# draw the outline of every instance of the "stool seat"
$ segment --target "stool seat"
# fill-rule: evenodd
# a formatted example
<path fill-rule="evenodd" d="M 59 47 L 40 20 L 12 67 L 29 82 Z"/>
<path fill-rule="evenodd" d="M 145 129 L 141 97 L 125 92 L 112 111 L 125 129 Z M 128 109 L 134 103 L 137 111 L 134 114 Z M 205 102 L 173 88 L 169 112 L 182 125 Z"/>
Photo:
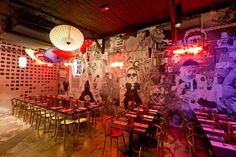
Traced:
<path fill-rule="evenodd" d="M 88 118 L 78 118 L 80 119 L 76 119 L 75 122 L 76 123 L 83 123 L 88 121 Z"/>
<path fill-rule="evenodd" d="M 118 137 L 122 136 L 123 132 L 120 130 L 112 128 L 110 132 L 107 136 L 110 136 L 116 138 L 114 137 Z"/>
<path fill-rule="evenodd" d="M 74 122 L 74 120 L 68 119 L 64 120 L 63 120 L 59 123 L 63 125 L 65 124 L 66 125 L 73 124 Z"/>

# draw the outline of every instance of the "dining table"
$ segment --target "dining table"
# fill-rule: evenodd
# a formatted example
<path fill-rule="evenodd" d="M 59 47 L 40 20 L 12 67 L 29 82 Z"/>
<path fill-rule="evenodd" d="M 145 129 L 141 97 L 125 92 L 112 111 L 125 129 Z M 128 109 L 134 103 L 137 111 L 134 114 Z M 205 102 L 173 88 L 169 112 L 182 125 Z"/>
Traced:
<path fill-rule="evenodd" d="M 140 136 L 146 136 L 146 135 L 150 129 L 154 121 L 159 113 L 158 110 L 152 109 L 150 109 L 146 110 L 141 107 L 137 107 L 132 110 L 127 112 L 123 115 L 113 120 L 111 124 L 110 123 L 110 127 L 121 130 L 127 132 L 128 132 L 129 145 L 128 152 L 128 156 L 131 157 L 133 156 L 133 134 L 136 134 Z"/>
<path fill-rule="evenodd" d="M 236 121 L 225 114 L 219 113 L 210 113 L 202 111 L 194 111 L 195 116 L 200 125 L 207 137 L 211 146 L 213 151 L 214 151 L 215 156 L 220 157 L 231 157 L 236 156 L 236 147 L 235 143 L 234 138 L 234 135 L 236 135 Z M 232 137 L 233 139 L 229 140 L 228 141 L 225 137 L 225 130 L 224 125 L 226 124 L 232 128 Z M 215 119 L 216 117 L 217 119 L 217 120 Z M 215 124 L 217 123 L 218 125 Z"/>

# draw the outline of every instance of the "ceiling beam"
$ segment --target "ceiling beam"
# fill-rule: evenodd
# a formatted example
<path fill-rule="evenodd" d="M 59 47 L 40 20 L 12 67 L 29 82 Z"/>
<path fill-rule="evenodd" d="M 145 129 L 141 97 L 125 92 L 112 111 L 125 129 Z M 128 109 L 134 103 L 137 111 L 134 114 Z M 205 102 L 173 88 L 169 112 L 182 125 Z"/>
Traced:
<path fill-rule="evenodd" d="M 50 14 L 49 13 L 35 7 L 29 5 L 25 2 L 17 0 L 10 0 L 10 3 L 21 6 L 22 7 L 26 8 L 30 10 L 32 10 L 45 15 L 51 18 L 53 18 L 64 23 L 71 25 L 80 29 L 90 32 L 91 34 L 95 34 L 100 37 L 103 38 L 103 36 L 97 32 L 94 31 L 84 27 L 75 23 L 64 19 L 58 16 Z"/>

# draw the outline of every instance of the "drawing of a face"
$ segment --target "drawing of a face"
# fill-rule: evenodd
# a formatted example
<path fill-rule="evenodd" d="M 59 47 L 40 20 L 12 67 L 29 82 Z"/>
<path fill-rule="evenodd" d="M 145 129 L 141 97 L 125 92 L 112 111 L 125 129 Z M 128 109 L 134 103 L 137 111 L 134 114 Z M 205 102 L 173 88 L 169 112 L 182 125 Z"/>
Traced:
<path fill-rule="evenodd" d="M 137 71 L 136 70 L 131 68 L 131 70 L 130 68 L 127 72 L 127 76 L 126 74 L 127 78 L 127 82 L 131 84 L 133 84 L 137 82 L 138 81 L 137 76 Z"/>
<path fill-rule="evenodd" d="M 221 35 L 221 40 L 222 44 L 227 44 L 229 37 L 228 33 L 226 32 L 222 32 Z"/>
<path fill-rule="evenodd" d="M 203 37 L 200 35 L 195 35 L 190 37 L 187 39 L 188 44 L 189 43 L 192 43 L 199 42 L 203 41 Z"/>
<path fill-rule="evenodd" d="M 150 89 L 150 97 L 153 102 L 158 104 L 161 94 L 161 88 L 157 86 L 154 87 L 156 88 Z"/>

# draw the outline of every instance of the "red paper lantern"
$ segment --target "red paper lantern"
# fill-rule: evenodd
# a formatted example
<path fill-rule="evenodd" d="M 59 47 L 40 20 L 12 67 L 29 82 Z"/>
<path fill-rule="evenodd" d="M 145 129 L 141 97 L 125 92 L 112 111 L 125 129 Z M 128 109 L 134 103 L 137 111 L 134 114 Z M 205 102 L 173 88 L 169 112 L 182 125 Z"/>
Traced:
<path fill-rule="evenodd" d="M 80 51 L 83 55 L 86 51 L 86 48 L 83 44 L 80 48 Z"/>
<path fill-rule="evenodd" d="M 83 45 L 87 48 L 89 48 L 92 44 L 92 40 L 90 39 L 86 39 L 85 41 L 84 39 Z"/>

